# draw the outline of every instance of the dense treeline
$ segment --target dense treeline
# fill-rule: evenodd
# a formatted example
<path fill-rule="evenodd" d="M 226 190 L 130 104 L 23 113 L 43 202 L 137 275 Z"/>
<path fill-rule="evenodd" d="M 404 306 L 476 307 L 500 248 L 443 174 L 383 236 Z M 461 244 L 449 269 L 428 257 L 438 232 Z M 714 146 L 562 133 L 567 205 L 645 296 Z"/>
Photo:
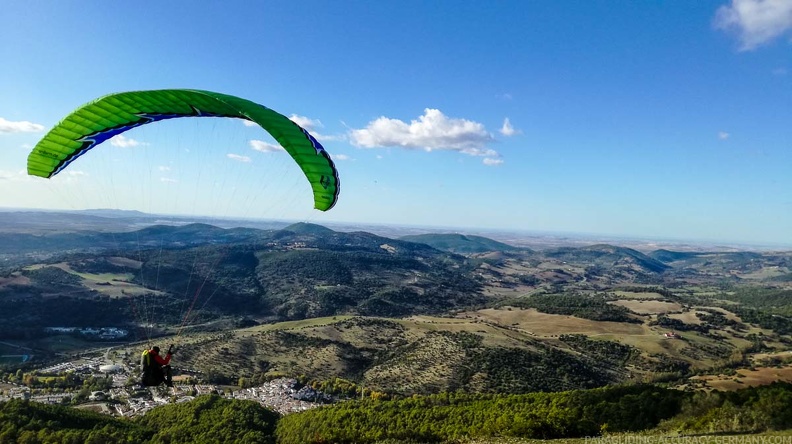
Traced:
<path fill-rule="evenodd" d="M 598 321 L 629 322 L 635 322 L 640 323 L 641 321 L 630 316 L 630 311 L 624 307 L 608 304 L 605 298 L 600 295 L 585 295 L 574 293 L 565 293 L 563 294 L 540 294 L 525 298 L 519 298 L 508 302 L 512 305 L 524 308 L 533 308 L 545 313 L 567 315 Z"/>
<path fill-rule="evenodd" d="M 615 341 L 603 340 L 590 340 L 587 335 L 579 334 L 567 334 L 559 336 L 559 339 L 575 350 L 582 352 L 595 359 L 613 363 L 615 364 L 624 365 L 631 357 L 639 355 L 640 351 L 630 346 L 625 345 Z"/>
<path fill-rule="evenodd" d="M 655 320 L 649 322 L 648 325 L 653 326 L 660 326 L 665 329 L 677 331 L 697 331 L 703 333 L 708 333 L 711 327 L 707 324 L 689 324 L 679 319 L 672 318 L 665 314 L 659 314 Z"/>
<path fill-rule="evenodd" d="M 119 420 L 106 415 L 60 406 L 42 404 L 19 400 L 11 400 L 0 404 L 0 444 L 24 443 L 105 444 L 136 442 L 146 442 L 153 436 L 153 432 L 132 422 Z"/>
<path fill-rule="evenodd" d="M 594 362 L 553 348 L 545 348 L 538 352 L 525 349 L 496 347 L 482 349 L 470 354 L 470 358 L 462 365 L 457 368 L 454 374 L 452 388 L 463 388 L 469 391 L 476 390 L 491 393 L 511 393 L 518 394 L 534 392 L 554 392 L 582 388 L 591 388 L 600 387 L 616 381 L 612 374 L 596 366 Z"/>
<path fill-rule="evenodd" d="M 755 287 L 736 287 L 730 292 L 723 292 L 717 295 L 717 299 L 723 299 L 738 302 L 744 305 L 778 314 L 792 316 L 792 290 L 773 288 Z"/>
<path fill-rule="evenodd" d="M 274 431 L 280 415 L 253 401 L 224 399 L 216 395 L 198 397 L 190 403 L 168 405 L 152 410 L 138 420 L 138 424 L 156 431 L 150 443 L 236 443 L 263 444 L 275 442 Z"/>
<path fill-rule="evenodd" d="M 570 392 L 517 395 L 477 395 L 450 393 L 392 401 L 375 402 L 371 401 L 352 402 L 287 416 L 279 422 L 277 432 L 280 443 L 371 443 L 386 439 L 411 440 L 422 442 L 439 442 L 470 437 L 506 436 L 544 439 L 568 437 L 595 436 L 605 431 L 622 432 L 643 430 L 656 426 L 661 420 L 672 417 L 679 410 L 684 394 L 680 392 L 649 386 L 633 386 Z"/>
<path fill-rule="evenodd" d="M 482 303 L 481 283 L 469 273 L 472 266 L 464 257 L 433 249 L 429 246 L 385 238 L 366 233 L 336 233 L 320 227 L 297 233 L 289 230 L 258 233 L 263 236 L 252 242 L 251 234 L 199 225 L 183 227 L 152 227 L 130 236 L 117 234 L 128 241 L 113 242 L 105 253 L 64 251 L 47 263 L 67 262 L 78 273 L 112 274 L 146 288 L 167 293 L 154 298 L 147 298 L 149 312 L 156 312 L 160 323 L 178 323 L 184 318 L 185 306 L 196 305 L 190 314 L 190 323 L 199 324 L 224 316 L 272 316 L 284 320 L 347 314 L 396 317 L 419 313 L 441 313 Z M 25 303 L 23 310 L 0 307 L 0 323 L 12 326 L 7 333 L 14 339 L 41 335 L 32 328 L 61 325 L 63 319 L 70 319 L 69 326 L 122 326 L 144 316 L 137 301 L 129 298 L 108 302 L 102 292 L 94 290 L 79 275 L 51 265 L 16 271 L 29 279 L 0 286 L 0 304 Z M 112 286 L 113 277 L 109 275 L 103 285 Z M 203 241 L 190 241 L 191 236 L 200 236 Z M 58 320 L 51 319 L 50 313 L 58 313 Z M 244 244 L 234 243 L 245 239 L 251 242 Z M 116 261 L 117 256 L 129 261 Z"/>
<path fill-rule="evenodd" d="M 87 273 L 100 274 L 109 273 L 113 274 L 120 273 L 129 273 L 134 271 L 134 269 L 129 267 L 116 264 L 109 261 L 107 257 L 102 256 L 98 257 L 87 255 L 75 255 L 69 259 L 68 264 L 71 269 L 80 273 Z"/>
<path fill-rule="evenodd" d="M 508 437 L 531 438 L 565 438 L 636 432 L 697 434 L 704 433 L 754 433 L 792 428 L 792 383 L 775 383 L 768 386 L 745 389 L 733 392 L 684 392 L 651 385 L 618 386 L 591 390 L 513 395 L 446 393 L 423 397 L 419 396 L 389 401 L 375 400 L 351 401 L 282 417 L 252 401 L 230 400 L 215 395 L 201 396 L 190 402 L 159 407 L 134 420 L 116 418 L 66 407 L 16 400 L 0 403 L 0 443 L 195 443 L 218 442 L 299 444 L 308 443 L 372 443 L 385 440 L 396 442 L 443 442 L 469 438 Z"/>
<path fill-rule="evenodd" d="M 32 269 L 23 271 L 22 274 L 30 279 L 33 283 L 56 286 L 80 286 L 82 279 L 78 276 L 68 272 L 60 268 L 52 266 L 47 266 L 45 267 Z"/>
<path fill-rule="evenodd" d="M 784 316 L 765 312 L 748 308 L 737 307 L 730 309 L 744 321 L 750 323 L 759 325 L 760 327 L 768 329 L 779 335 L 788 335 L 792 334 L 792 319 Z"/>
<path fill-rule="evenodd" d="M 727 305 L 719 304 L 738 315 L 745 322 L 755 324 L 763 328 L 769 329 L 780 335 L 792 334 L 792 290 L 758 287 L 738 287 L 729 292 L 721 292 L 714 298 L 737 302 L 741 305 L 731 304 Z"/>
<path fill-rule="evenodd" d="M 747 389 L 735 392 L 688 393 L 646 385 L 604 388 L 595 390 L 519 395 L 475 395 L 451 393 L 393 401 L 374 402 L 370 401 L 348 403 L 286 416 L 279 421 L 277 430 L 278 442 L 283 444 L 332 442 L 337 443 L 371 443 L 387 439 L 424 442 L 439 442 L 470 437 L 506 436 L 541 439 L 594 436 L 606 433 L 634 432 L 656 428 L 660 432 L 697 433 L 751 433 L 792 428 L 792 384 L 776 383 L 769 386 Z"/>
<path fill-rule="evenodd" d="M 732 392 L 698 392 L 686 398 L 681 408 L 681 412 L 672 419 L 661 424 L 660 431 L 676 431 L 682 433 L 749 433 L 788 429 L 792 428 L 792 384 L 778 382 L 768 386 L 754 387 Z"/>
<path fill-rule="evenodd" d="M 93 297 L 89 298 L 64 296 L 49 297 L 42 295 L 42 291 L 36 288 L 31 288 L 25 298 L 18 298 L 6 297 L 0 291 L 0 337 L 7 339 L 25 339 L 29 337 L 40 337 L 47 334 L 42 328 L 56 326 L 83 327 L 112 326 L 124 326 L 134 318 L 130 313 L 130 301 L 103 297 Z M 80 290 L 74 295 L 81 296 L 89 292 Z M 19 297 L 20 293 L 14 295 Z"/>
<path fill-rule="evenodd" d="M 119 419 L 97 413 L 65 407 L 18 400 L 11 400 L 0 404 L 0 444 L 25 443 L 103 444 L 124 443 L 178 443 L 183 444 L 217 442 L 250 443 L 275 443 L 274 429 L 280 415 L 252 401 L 230 400 L 214 395 L 200 397 L 188 403 L 167 405 L 153 410 L 137 420 Z"/>

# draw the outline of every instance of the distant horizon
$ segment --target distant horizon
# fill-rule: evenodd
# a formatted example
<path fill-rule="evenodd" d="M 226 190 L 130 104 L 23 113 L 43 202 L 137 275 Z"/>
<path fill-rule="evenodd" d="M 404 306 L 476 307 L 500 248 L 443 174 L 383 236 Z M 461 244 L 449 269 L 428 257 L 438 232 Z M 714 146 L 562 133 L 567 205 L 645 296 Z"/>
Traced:
<path fill-rule="evenodd" d="M 0 207 L 0 212 L 37 212 L 60 213 L 110 212 L 127 213 L 136 213 L 149 218 L 168 218 L 200 221 L 213 220 L 220 220 L 228 222 L 252 222 L 285 224 L 304 223 L 341 228 L 375 228 L 382 232 L 411 231 L 407 234 L 452 234 L 475 235 L 486 237 L 497 236 L 492 239 L 507 243 L 504 239 L 510 240 L 518 246 L 528 244 L 531 238 L 550 238 L 560 241 L 564 239 L 574 239 L 569 244 L 587 243 L 592 245 L 602 243 L 620 246 L 612 242 L 630 245 L 640 244 L 644 247 L 629 247 L 636 249 L 651 251 L 651 244 L 657 244 L 654 250 L 671 248 L 675 246 L 685 250 L 695 247 L 704 248 L 710 246 L 711 250 L 702 249 L 696 251 L 726 251 L 730 250 L 751 251 L 792 251 L 792 245 L 781 243 L 767 243 L 732 240 L 674 238 L 648 235 L 644 236 L 639 235 L 539 230 L 524 229 L 492 228 L 372 222 L 332 221 L 308 221 L 299 219 L 242 217 L 187 214 L 149 213 L 138 210 L 108 208 L 64 209 L 44 208 Z M 522 238 L 514 242 L 514 235 Z"/>

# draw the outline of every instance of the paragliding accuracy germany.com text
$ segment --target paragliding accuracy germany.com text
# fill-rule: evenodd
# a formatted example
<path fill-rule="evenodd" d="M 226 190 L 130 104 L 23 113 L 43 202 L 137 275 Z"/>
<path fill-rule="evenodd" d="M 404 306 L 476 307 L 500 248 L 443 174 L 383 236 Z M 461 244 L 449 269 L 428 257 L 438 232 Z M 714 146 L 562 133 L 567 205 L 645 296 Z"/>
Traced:
<path fill-rule="evenodd" d="M 583 441 L 587 444 L 792 444 L 792 436 L 748 436 L 744 435 L 734 436 L 713 436 L 681 436 L 677 437 L 669 436 L 629 436 L 585 437 Z"/>

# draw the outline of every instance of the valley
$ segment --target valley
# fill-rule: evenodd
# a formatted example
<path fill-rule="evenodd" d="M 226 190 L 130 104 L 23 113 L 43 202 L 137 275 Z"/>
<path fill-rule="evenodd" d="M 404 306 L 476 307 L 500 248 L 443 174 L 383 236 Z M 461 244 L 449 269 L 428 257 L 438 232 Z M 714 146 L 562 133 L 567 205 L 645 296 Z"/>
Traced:
<path fill-rule="evenodd" d="M 124 234 L 62 233 L 60 241 L 73 246 L 80 239 L 101 237 L 105 245 L 60 253 L 58 243 L 37 252 L 53 255 L 45 262 L 33 261 L 6 269 L 0 279 L 4 341 L 32 350 L 20 364 L 29 369 L 86 349 L 111 347 L 133 358 L 141 344 L 175 342 L 180 350 L 176 365 L 207 375 L 208 382 L 235 385 L 241 380 L 260 380 L 283 376 L 319 381 L 340 377 L 376 391 L 396 395 L 429 394 L 452 390 L 478 392 L 523 393 L 597 387 L 613 383 L 671 381 L 683 387 L 706 388 L 726 371 L 737 380 L 763 380 L 735 370 L 762 371 L 757 354 L 788 351 L 792 326 L 789 302 L 792 253 L 732 251 L 709 252 L 657 250 L 646 252 L 605 244 L 537 250 L 512 246 L 480 236 L 423 234 L 394 239 L 363 232 L 342 232 L 315 225 L 299 223 L 276 230 L 222 229 L 208 225 L 152 226 Z M 97 338 L 52 329 L 114 327 L 130 332 L 122 338 Z M 24 354 L 8 351 L 3 359 L 11 363 Z M 787 372 L 781 370 L 778 380 L 787 380 Z"/>

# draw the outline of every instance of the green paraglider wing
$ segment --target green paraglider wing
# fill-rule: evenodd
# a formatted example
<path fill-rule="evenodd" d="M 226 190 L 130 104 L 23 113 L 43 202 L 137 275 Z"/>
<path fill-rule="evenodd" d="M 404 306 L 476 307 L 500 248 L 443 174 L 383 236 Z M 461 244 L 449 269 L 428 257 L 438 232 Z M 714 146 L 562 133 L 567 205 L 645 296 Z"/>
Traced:
<path fill-rule="evenodd" d="M 59 173 L 72 162 L 92 148 L 113 137 L 135 127 L 166 119 L 186 117 L 229 117 L 240 118 L 255 122 L 271 134 L 298 164 L 311 184 L 316 209 L 327 211 L 335 205 L 340 191 L 338 173 L 329 155 L 318 141 L 305 130 L 284 116 L 266 107 L 239 97 L 201 90 L 173 89 L 116 93 L 102 97 L 79 108 L 68 115 L 49 132 L 36 146 L 28 156 L 28 174 L 48 178 Z"/>

